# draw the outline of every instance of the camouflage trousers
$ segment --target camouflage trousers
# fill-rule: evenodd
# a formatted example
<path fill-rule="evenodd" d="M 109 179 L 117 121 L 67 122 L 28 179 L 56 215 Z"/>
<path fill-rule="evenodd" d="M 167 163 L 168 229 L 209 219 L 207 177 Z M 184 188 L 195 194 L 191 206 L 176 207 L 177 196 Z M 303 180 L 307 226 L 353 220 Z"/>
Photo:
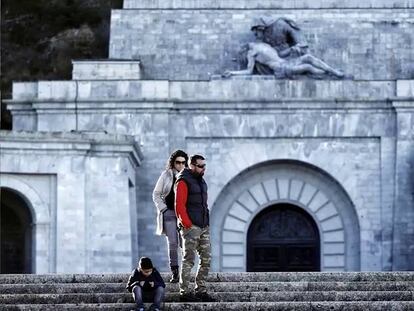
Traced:
<path fill-rule="evenodd" d="M 191 271 L 194 265 L 196 253 L 197 252 L 200 260 L 196 276 L 196 284 L 195 289 L 196 293 L 201 293 L 206 292 L 206 287 L 205 285 L 210 267 L 211 257 L 211 251 L 209 227 L 203 228 L 194 225 L 188 229 L 183 228 L 179 231 L 182 237 L 183 249 L 183 254 L 180 279 L 180 294 L 186 294 L 190 293 L 189 287 L 191 279 Z"/>

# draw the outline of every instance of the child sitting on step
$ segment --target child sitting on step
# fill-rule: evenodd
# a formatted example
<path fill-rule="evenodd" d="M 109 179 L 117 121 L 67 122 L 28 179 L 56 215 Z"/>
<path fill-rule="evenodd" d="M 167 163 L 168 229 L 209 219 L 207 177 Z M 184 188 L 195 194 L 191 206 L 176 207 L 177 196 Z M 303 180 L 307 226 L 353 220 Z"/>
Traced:
<path fill-rule="evenodd" d="M 126 287 L 128 291 L 133 293 L 134 300 L 137 306 L 137 311 L 145 311 L 143 302 L 149 300 L 153 302 L 150 309 L 152 311 L 161 311 L 161 304 L 164 298 L 165 284 L 160 274 L 153 266 L 151 259 L 147 257 L 142 257 L 139 262 L 138 267 L 133 270 L 130 276 Z"/>

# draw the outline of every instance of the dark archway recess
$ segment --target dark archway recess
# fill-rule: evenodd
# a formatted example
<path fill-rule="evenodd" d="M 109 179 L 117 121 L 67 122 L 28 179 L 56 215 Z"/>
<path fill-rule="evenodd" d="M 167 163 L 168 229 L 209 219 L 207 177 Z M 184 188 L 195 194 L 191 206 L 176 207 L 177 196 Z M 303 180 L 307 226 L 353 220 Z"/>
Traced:
<path fill-rule="evenodd" d="M 0 217 L 1 229 L 0 236 L 1 240 L 0 259 L 0 274 L 8 274 L 33 273 L 33 258 L 32 253 L 33 233 L 32 218 L 29 207 L 23 198 L 16 192 L 7 188 L 1 188 L 0 192 L 1 204 Z"/>
<path fill-rule="evenodd" d="M 256 216 L 249 227 L 247 239 L 247 271 L 254 272 L 301 271 L 320 271 L 320 241 L 319 232 L 316 223 L 308 213 L 302 209 L 294 205 L 288 204 L 276 204 L 265 209 Z"/>

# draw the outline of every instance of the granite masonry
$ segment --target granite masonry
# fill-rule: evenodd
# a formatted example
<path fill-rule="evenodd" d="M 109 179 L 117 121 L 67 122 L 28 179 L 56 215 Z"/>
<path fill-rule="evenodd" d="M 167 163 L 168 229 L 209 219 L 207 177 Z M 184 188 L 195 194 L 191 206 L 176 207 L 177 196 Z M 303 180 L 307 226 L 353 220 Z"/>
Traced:
<path fill-rule="evenodd" d="M 171 151 L 178 148 L 206 155 L 212 242 L 212 270 L 227 272 L 248 270 L 247 254 L 249 229 L 259 214 L 282 204 L 290 204 L 308 214 L 317 227 L 320 251 L 318 269 L 322 271 L 381 271 L 414 269 L 414 57 L 414 1 L 313 1 L 215 1 L 144 1 L 124 0 L 124 10 L 113 10 L 111 22 L 110 57 L 108 61 L 74 61 L 73 81 L 16 82 L 13 86 L 13 98 L 5 101 L 13 116 L 13 132 L 1 132 L 1 150 L 0 185 L 18 193 L 25 199 L 33 217 L 34 242 L 33 272 L 128 272 L 138 256 L 148 255 L 161 270 L 168 270 L 166 243 L 164 237 L 155 236 L 155 210 L 151 197 L 154 185 Z M 233 59 L 240 44 L 253 40 L 250 28 L 252 20 L 264 14 L 270 16 L 285 16 L 293 19 L 302 27 L 313 54 L 354 76 L 353 80 L 278 80 L 271 76 L 242 76 L 225 79 L 218 76 L 227 69 L 238 69 Z"/>
<path fill-rule="evenodd" d="M 108 135 L 96 133 L 85 133 L 80 134 L 62 133 L 26 132 L 22 131 L 8 132 L 2 131 L 1 136 L 1 186 L 25 198 L 33 218 L 30 231 L 34 246 L 31 270 L 37 273 L 61 273 L 69 271 L 79 273 L 109 271 L 124 271 L 122 267 L 131 265 L 136 260 L 137 244 L 137 232 L 133 214 L 135 210 L 135 170 L 142 159 L 140 149 L 134 141 L 121 135 Z M 7 204 L 7 196 L 3 194 L 2 201 Z"/>

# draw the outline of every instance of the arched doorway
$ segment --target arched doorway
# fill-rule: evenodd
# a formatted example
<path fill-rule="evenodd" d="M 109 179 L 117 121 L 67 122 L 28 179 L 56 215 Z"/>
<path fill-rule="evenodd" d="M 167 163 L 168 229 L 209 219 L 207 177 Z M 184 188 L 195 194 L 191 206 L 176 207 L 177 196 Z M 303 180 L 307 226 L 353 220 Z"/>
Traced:
<path fill-rule="evenodd" d="M 247 271 L 251 272 L 276 271 L 320 271 L 320 240 L 317 226 L 311 216 L 302 209 L 292 204 L 277 204 L 267 208 L 258 214 L 253 220 L 249 228 L 247 236 Z"/>
<path fill-rule="evenodd" d="M 0 188 L 1 208 L 0 212 L 1 224 L 1 258 L 0 273 L 4 274 L 9 273 L 33 273 L 32 251 L 33 231 L 33 221 L 29 207 L 22 196 L 10 189 L 2 187 Z"/>
<path fill-rule="evenodd" d="M 304 213 L 304 217 L 310 216 L 318 228 L 319 240 L 319 264 L 318 271 L 360 271 L 360 232 L 358 216 L 352 201 L 341 185 L 331 176 L 318 168 L 306 163 L 295 161 L 280 160 L 260 163 L 241 172 L 227 183 L 215 200 L 210 217 L 212 248 L 212 271 L 235 272 L 248 271 L 247 263 L 248 247 L 248 232 L 254 219 L 269 208 L 283 204 L 288 204 L 292 210 Z"/>

